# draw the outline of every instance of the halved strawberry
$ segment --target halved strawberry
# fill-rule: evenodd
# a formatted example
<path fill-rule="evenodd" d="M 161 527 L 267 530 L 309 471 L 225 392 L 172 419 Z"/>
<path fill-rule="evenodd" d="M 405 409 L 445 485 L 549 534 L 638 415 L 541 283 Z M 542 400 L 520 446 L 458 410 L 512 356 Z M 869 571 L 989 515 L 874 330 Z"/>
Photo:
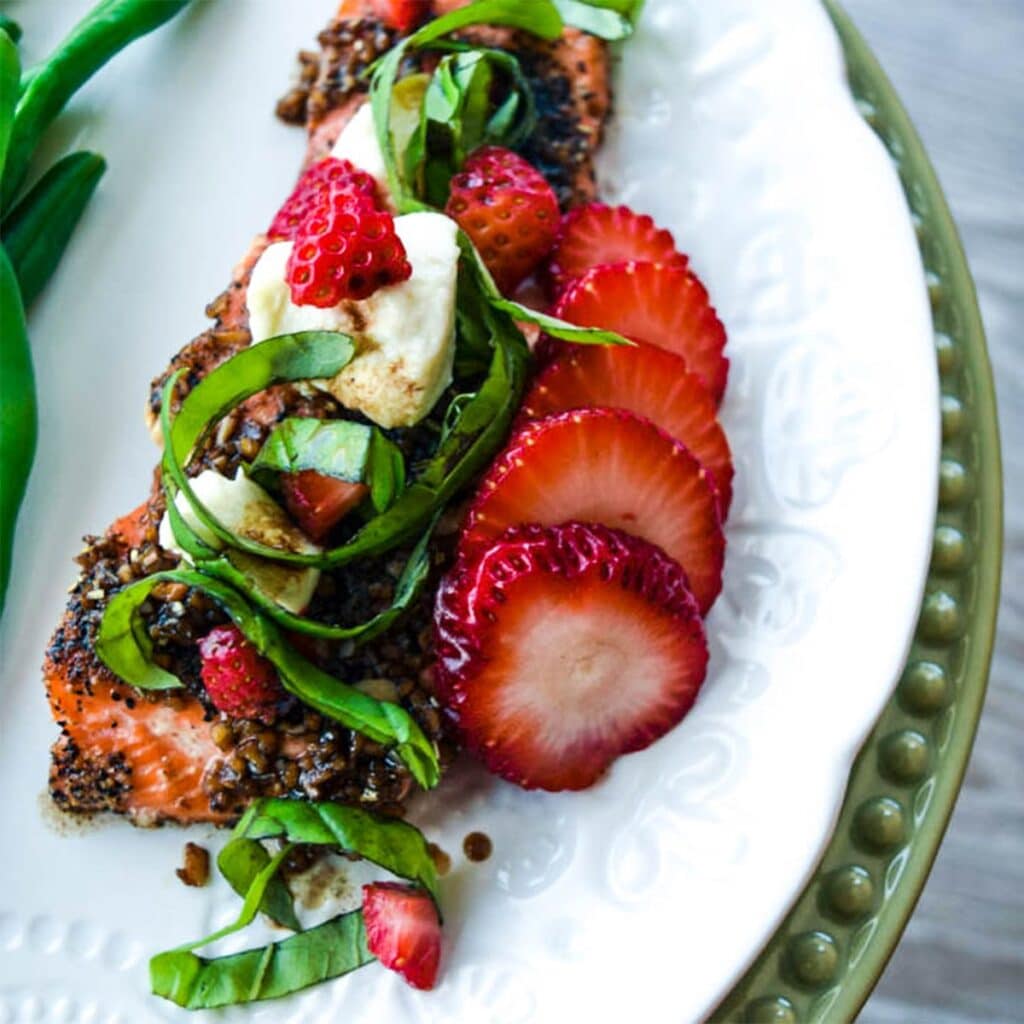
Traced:
<path fill-rule="evenodd" d="M 368 948 L 384 966 L 401 974 L 411 986 L 424 990 L 432 989 L 436 981 L 440 959 L 441 929 L 436 907 L 431 897 L 423 889 L 392 883 L 376 883 L 363 886 L 363 912 Z"/>
<path fill-rule="evenodd" d="M 729 364 L 723 353 L 727 335 L 711 304 L 706 289 L 692 272 L 677 266 L 633 262 L 595 267 L 567 287 L 555 307 L 554 315 L 577 325 L 612 330 L 634 340 L 645 341 L 681 355 L 692 371 L 700 375 L 716 402 L 720 402 L 725 390 Z"/>
<path fill-rule="evenodd" d="M 612 207 L 598 202 L 571 209 L 563 218 L 550 259 L 548 273 L 557 293 L 574 279 L 596 266 L 630 261 L 640 261 L 687 267 L 689 259 L 677 250 L 672 233 L 658 226 L 650 216 L 638 214 L 626 206 Z"/>
<path fill-rule="evenodd" d="M 675 726 L 690 708 L 705 677 L 708 654 L 699 612 L 681 567 L 650 543 L 602 526 L 572 523 L 545 529 L 534 526 L 511 530 L 503 539 L 476 556 L 463 557 L 441 585 L 435 616 L 440 689 L 469 747 L 497 774 L 528 789 L 579 790 L 594 784 L 619 755 L 644 749 Z"/>
<path fill-rule="evenodd" d="M 551 186 L 540 172 L 515 152 L 496 146 L 485 146 L 471 154 L 461 171 L 451 180 L 451 194 L 444 210 L 470 237 L 502 292 L 510 295 L 524 279 L 535 271 L 550 251 L 559 221 L 558 200 Z"/>
<path fill-rule="evenodd" d="M 282 476 L 281 485 L 287 510 L 303 531 L 314 541 L 322 541 L 349 511 L 358 506 L 370 492 L 366 485 L 350 483 L 310 470 L 305 470 L 297 473 Z"/>
<path fill-rule="evenodd" d="M 275 706 L 285 695 L 273 664 L 261 656 L 235 625 L 218 626 L 198 642 L 201 664 L 200 675 L 210 700 L 217 709 L 237 718 L 259 719 L 269 722 L 273 720 Z"/>
<path fill-rule="evenodd" d="M 511 527 L 523 524 L 555 525 L 573 520 L 602 524 L 628 532 L 658 545 L 684 568 L 702 613 L 709 609 L 721 590 L 724 546 L 714 479 L 689 450 L 647 419 L 625 410 L 598 408 L 563 413 L 527 424 L 515 434 L 485 477 L 472 504 L 462 542 L 463 550 L 477 553 L 493 544 Z"/>
<path fill-rule="evenodd" d="M 375 180 L 368 174 L 360 170 L 347 160 L 326 157 L 313 165 L 304 173 L 288 198 L 277 213 L 267 233 L 271 239 L 294 240 L 303 222 L 315 208 L 327 199 L 338 195 L 363 196 L 376 203 L 377 192 Z"/>
<path fill-rule="evenodd" d="M 727 518 L 732 495 L 733 466 L 728 441 L 717 419 L 716 408 L 700 377 L 688 371 L 685 360 L 672 352 L 639 342 L 636 347 L 614 346 L 569 346 L 563 355 L 541 373 L 524 401 L 521 414 L 524 419 L 539 419 L 554 413 L 589 407 L 611 407 L 625 409 L 646 417 L 686 446 L 713 475 L 719 494 L 721 519 Z"/>

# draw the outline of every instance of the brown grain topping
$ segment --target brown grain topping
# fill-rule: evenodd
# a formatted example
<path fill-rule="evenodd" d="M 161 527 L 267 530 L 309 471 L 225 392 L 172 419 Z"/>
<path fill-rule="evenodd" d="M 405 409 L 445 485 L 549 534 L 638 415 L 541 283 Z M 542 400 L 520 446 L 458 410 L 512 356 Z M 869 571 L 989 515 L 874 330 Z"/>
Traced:
<path fill-rule="evenodd" d="M 183 859 L 183 866 L 175 870 L 178 877 L 185 885 L 192 887 L 202 887 L 207 884 L 210 872 L 210 855 L 206 849 L 192 842 L 185 844 Z"/>

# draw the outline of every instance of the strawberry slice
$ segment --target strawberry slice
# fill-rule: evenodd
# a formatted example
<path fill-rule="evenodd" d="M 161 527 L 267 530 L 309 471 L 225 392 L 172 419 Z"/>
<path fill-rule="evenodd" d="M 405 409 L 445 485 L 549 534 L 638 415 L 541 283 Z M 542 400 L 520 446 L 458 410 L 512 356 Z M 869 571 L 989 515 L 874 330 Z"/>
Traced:
<path fill-rule="evenodd" d="M 304 470 L 297 473 L 282 475 L 281 484 L 286 507 L 289 513 L 304 532 L 316 542 L 323 541 L 335 526 L 370 494 L 366 485 L 350 483 L 310 470 Z"/>
<path fill-rule="evenodd" d="M 435 985 L 440 961 L 441 929 L 436 907 L 430 896 L 423 889 L 392 883 L 376 883 L 363 886 L 363 914 L 369 949 L 385 967 L 397 972 L 414 988 L 430 991 Z"/>
<path fill-rule="evenodd" d="M 717 419 L 715 405 L 699 377 L 688 371 L 685 361 L 674 353 L 640 342 L 636 347 L 614 346 L 572 346 L 540 374 L 524 402 L 522 413 L 523 419 L 540 419 L 551 414 L 588 407 L 611 407 L 625 409 L 646 417 L 688 448 L 713 475 L 719 496 L 719 508 L 722 520 L 726 519 L 731 501 L 734 470 L 726 436 Z"/>
<path fill-rule="evenodd" d="M 708 292 L 693 273 L 677 266 L 632 262 L 595 267 L 571 284 L 563 293 L 555 307 L 555 316 L 581 326 L 612 330 L 634 340 L 645 341 L 681 355 L 692 371 L 700 375 L 716 402 L 720 402 L 725 390 L 729 364 L 723 353 L 726 342 L 726 332 L 710 303 Z"/>
<path fill-rule="evenodd" d="M 638 214 L 626 206 L 612 207 L 598 202 L 574 208 L 563 218 L 549 264 L 548 272 L 557 293 L 574 279 L 595 266 L 631 261 L 653 262 L 687 268 L 688 258 L 677 250 L 672 233 L 658 226 L 650 216 Z"/>
<path fill-rule="evenodd" d="M 597 523 L 627 531 L 657 545 L 684 568 L 702 613 L 706 613 L 721 590 L 724 546 L 714 479 L 687 448 L 642 416 L 620 409 L 588 409 L 559 414 L 526 425 L 516 433 L 485 477 L 472 504 L 461 546 L 464 550 L 477 552 L 490 546 L 510 527 L 522 524 L 555 525 L 573 520 Z"/>
<path fill-rule="evenodd" d="M 648 542 L 602 526 L 573 523 L 546 529 L 534 526 L 516 529 L 476 557 L 463 557 L 440 587 L 435 616 L 440 689 L 469 747 L 496 773 L 519 786 L 556 791 L 584 789 L 596 782 L 618 756 L 646 748 L 675 726 L 689 710 L 705 677 L 708 652 L 698 609 L 680 566 Z"/>

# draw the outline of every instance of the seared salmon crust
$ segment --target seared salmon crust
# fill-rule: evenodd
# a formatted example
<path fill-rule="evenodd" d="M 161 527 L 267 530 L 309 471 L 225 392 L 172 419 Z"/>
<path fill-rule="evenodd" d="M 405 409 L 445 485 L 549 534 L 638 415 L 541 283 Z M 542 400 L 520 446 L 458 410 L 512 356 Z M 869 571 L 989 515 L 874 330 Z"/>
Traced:
<path fill-rule="evenodd" d="M 275 725 L 228 718 L 211 707 L 200 679 L 196 641 L 226 617 L 202 594 L 179 585 L 161 585 L 142 608 L 157 659 L 185 682 L 183 691 L 144 694 L 116 679 L 96 657 L 93 644 L 107 601 L 120 587 L 178 563 L 156 539 L 165 504 L 157 475 L 147 502 L 87 543 L 78 560 L 82 570 L 47 652 L 43 670 L 51 711 L 62 732 L 52 750 L 50 792 L 57 805 L 71 812 L 114 812 L 141 824 L 233 821 L 256 796 L 290 796 L 364 804 L 386 814 L 401 815 L 414 781 L 400 761 L 376 744 L 310 711 L 292 698 L 283 699 Z M 465 37 L 515 50 L 536 92 L 541 122 L 525 153 L 551 180 L 565 206 L 594 196 L 593 157 L 608 110 L 607 61 L 603 44 L 572 29 L 552 45 L 498 28 L 468 31 Z M 395 33 L 359 9 L 360 0 L 345 0 L 347 16 L 336 18 L 320 37 L 320 51 L 300 56 L 300 82 L 278 107 L 282 115 L 305 124 L 309 137 L 306 164 L 324 156 L 366 95 L 361 70 L 395 41 Z M 433 693 L 432 601 L 430 585 L 424 598 L 390 632 L 361 648 L 296 639 L 304 654 L 341 680 L 385 685 L 438 746 L 443 767 L 455 756 L 456 746 Z M 146 416 L 156 436 L 161 388 L 172 372 L 185 369 L 176 397 L 180 400 L 206 374 L 251 343 L 245 297 L 252 268 L 269 242 L 260 234 L 234 271 L 228 288 L 206 308 L 212 325 L 179 352 L 151 387 Z M 360 419 L 327 395 L 285 385 L 255 396 L 224 420 L 194 464 L 193 473 L 209 467 L 230 477 L 243 459 L 253 459 L 272 427 L 288 415 Z M 407 552 L 395 551 L 323 576 L 309 614 L 325 622 L 361 622 L 389 605 Z M 411 429 L 388 431 L 412 467 L 430 452 L 441 426 L 439 411 Z M 444 522 L 433 555 L 438 578 L 450 559 Z M 453 0 L 436 0 L 438 9 L 453 6 Z"/>

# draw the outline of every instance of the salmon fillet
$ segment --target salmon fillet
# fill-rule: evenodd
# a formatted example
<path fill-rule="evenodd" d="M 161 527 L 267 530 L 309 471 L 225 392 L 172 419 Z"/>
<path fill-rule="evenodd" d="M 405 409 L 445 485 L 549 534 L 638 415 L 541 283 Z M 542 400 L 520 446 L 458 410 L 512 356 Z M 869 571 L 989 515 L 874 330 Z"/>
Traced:
<path fill-rule="evenodd" d="M 221 753 L 211 739 L 208 714 L 199 701 L 188 695 L 151 698 L 119 682 L 92 654 L 90 634 L 96 620 L 87 605 L 91 600 L 85 587 L 98 582 L 87 573 L 72 593 L 67 612 L 50 645 L 43 668 L 47 697 L 61 734 L 53 749 L 49 792 L 59 806 L 77 811 L 116 811 L 143 825 L 170 818 L 182 822 L 227 820 L 228 816 L 213 809 L 201 783 L 204 773 Z M 102 552 L 113 561 L 141 547 L 152 529 L 153 511 L 148 502 L 111 525 Z"/>
<path fill-rule="evenodd" d="M 157 543 L 157 529 L 165 508 L 157 474 L 148 502 L 115 522 L 101 538 L 90 538 L 79 560 L 83 570 L 47 652 L 43 668 L 47 698 L 61 733 L 52 750 L 50 792 L 57 805 L 72 812 L 111 812 L 126 815 L 136 824 L 230 822 L 253 795 L 292 795 L 360 802 L 368 785 L 376 809 L 399 814 L 412 780 L 375 745 L 297 706 L 276 735 L 254 722 L 229 727 L 203 700 L 195 664 L 183 690 L 143 694 L 117 680 L 94 654 L 94 639 L 108 596 L 126 583 L 177 564 Z M 602 43 L 573 30 L 551 45 L 505 30 L 478 30 L 465 37 L 516 50 L 537 90 L 542 125 L 529 157 L 548 173 L 566 205 L 594 196 L 592 156 L 608 111 L 607 59 Z M 369 0 L 345 0 L 335 21 L 320 35 L 320 54 L 302 54 L 303 82 L 283 103 L 308 129 L 307 164 L 323 157 L 365 98 L 365 85 L 354 72 L 392 45 L 396 35 L 373 17 Z M 428 597 L 398 630 L 356 652 L 325 651 L 307 643 L 302 650 L 339 677 L 395 680 L 399 698 L 439 747 L 443 764 L 455 755 L 421 666 L 430 654 L 430 601 Z M 151 386 L 146 418 L 158 441 L 161 391 L 171 373 L 185 370 L 177 395 L 179 400 L 205 375 L 251 343 L 245 296 L 253 267 L 269 242 L 261 233 L 235 269 L 228 288 L 206 308 L 213 325 L 184 347 Z M 215 452 L 203 454 L 204 463 L 230 476 L 241 457 L 251 458 L 275 423 L 287 415 L 325 416 L 339 411 L 331 396 L 283 385 L 252 398 L 220 427 Z M 391 554 L 390 561 L 367 572 L 360 565 L 338 586 L 352 602 L 389 599 L 385 582 L 401 561 Z M 158 616 L 178 616 L 188 629 L 208 629 L 223 619 L 214 607 L 176 611 L 189 597 L 170 593 L 158 597 Z M 410 437 L 406 455 L 415 462 L 418 440 Z M 454 5 L 452 0 L 437 0 L 439 11 Z"/>

